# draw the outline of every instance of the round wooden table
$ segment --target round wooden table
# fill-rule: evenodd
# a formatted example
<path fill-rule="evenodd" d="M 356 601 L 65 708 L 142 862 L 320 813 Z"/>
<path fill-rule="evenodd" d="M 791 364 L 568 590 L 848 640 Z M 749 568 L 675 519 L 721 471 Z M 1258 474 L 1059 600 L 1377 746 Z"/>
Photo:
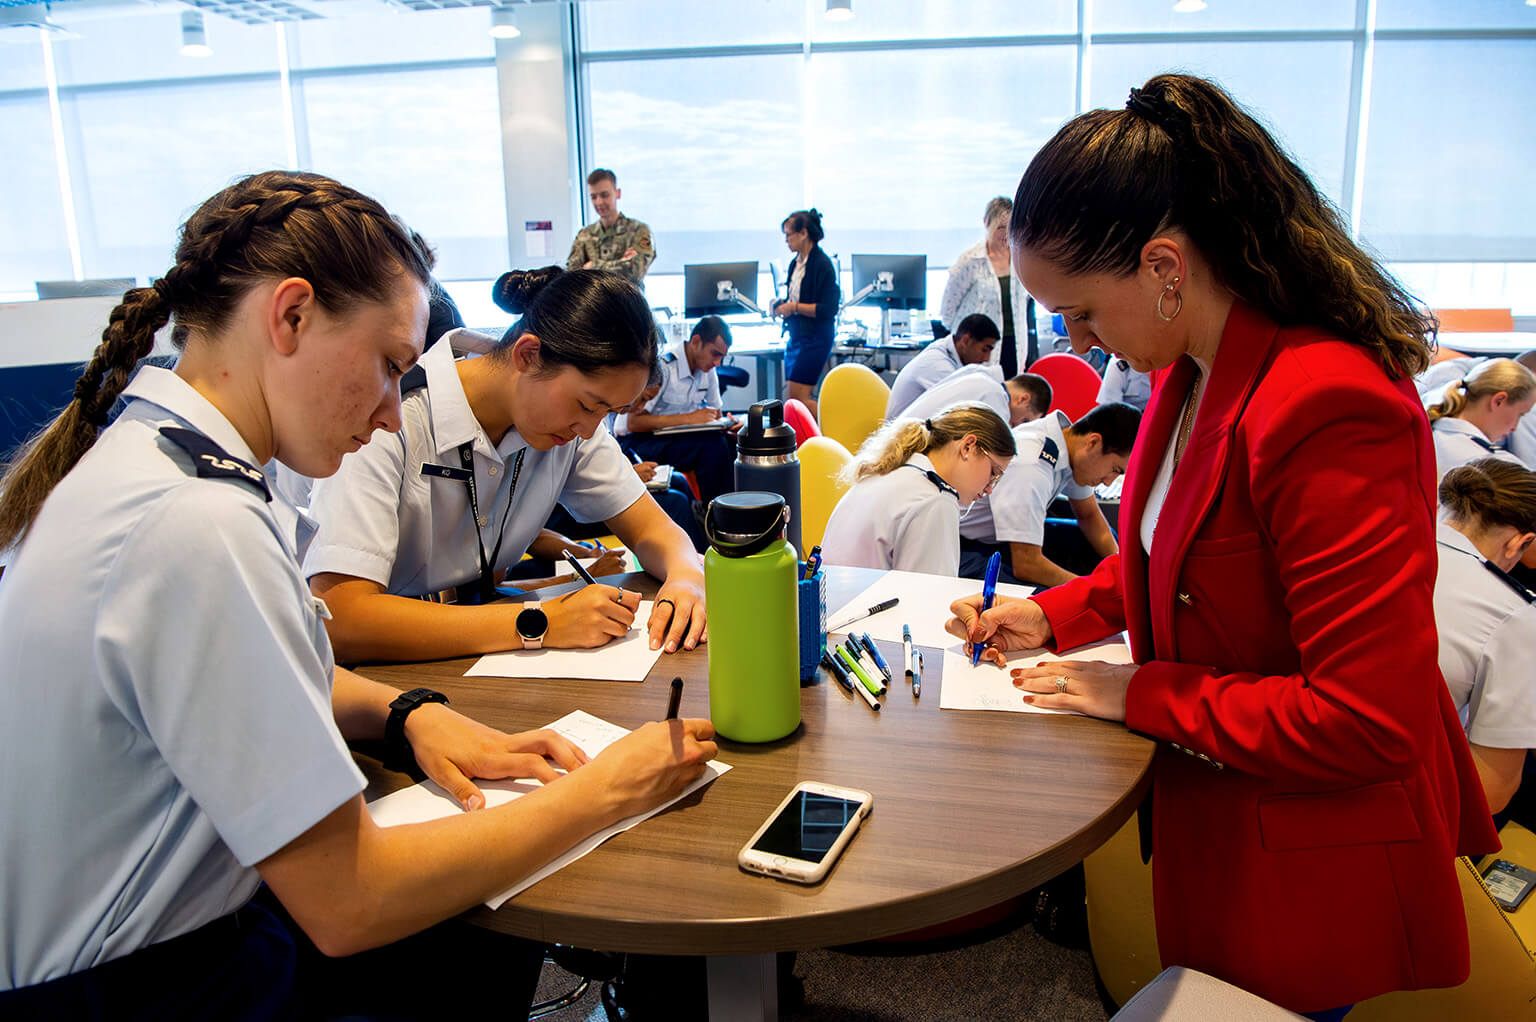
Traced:
<path fill-rule="evenodd" d="M 1155 745 L 1116 724 L 1074 716 L 939 710 L 942 656 L 928 650 L 922 697 L 915 700 L 900 672 L 879 713 L 826 677 L 802 688 L 802 726 L 788 738 L 762 746 L 720 741 L 720 758 L 735 768 L 695 794 L 523 892 L 494 913 L 482 907 L 466 916 L 475 923 L 522 937 L 604 950 L 709 956 L 711 1016 L 776 1018 L 773 952 L 855 942 L 935 925 L 1017 896 L 1075 865 L 1117 831 L 1143 798 Z M 459 711 L 509 732 L 540 727 L 578 708 L 628 728 L 664 716 L 672 676 L 685 678 L 681 715 L 708 717 L 707 647 L 662 657 L 643 683 L 462 677 L 472 659 L 359 669 L 370 677 L 405 688 L 426 685 L 445 692 Z M 872 812 L 825 882 L 809 887 L 745 873 L 735 863 L 740 848 L 789 790 L 802 779 L 866 789 L 874 795 Z M 878 571 L 829 568 L 828 607 L 834 610 L 878 578 Z M 369 799 L 407 782 L 402 774 L 375 777 Z M 630 575 L 624 585 L 654 591 L 655 583 L 645 575 Z M 889 663 L 900 664 L 900 643 L 879 643 Z"/>

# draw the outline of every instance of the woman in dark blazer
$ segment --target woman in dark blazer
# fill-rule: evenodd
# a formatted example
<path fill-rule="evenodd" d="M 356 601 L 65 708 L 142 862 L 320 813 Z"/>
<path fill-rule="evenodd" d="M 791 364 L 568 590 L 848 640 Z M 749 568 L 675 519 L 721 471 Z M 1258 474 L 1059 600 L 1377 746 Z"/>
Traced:
<path fill-rule="evenodd" d="M 837 275 L 831 260 L 818 245 L 824 236 L 820 213 L 814 209 L 793 212 L 781 224 L 787 247 L 796 254 L 789 267 L 787 300 L 774 304 L 772 315 L 784 317 L 789 338 L 785 359 L 785 368 L 789 397 L 802 401 L 814 415 L 818 409 L 812 395 L 832 346 L 835 320 L 841 296 Z"/>
<path fill-rule="evenodd" d="M 1026 702 L 1115 720 L 1161 743 L 1153 766 L 1152 873 L 1161 962 L 1203 970 L 1313 1018 L 1338 1018 L 1354 1003 L 1391 990 L 1458 985 L 1469 973 L 1469 950 L 1454 857 L 1498 847 L 1470 752 L 1440 670 L 1432 599 L 1436 575 L 1434 447 L 1410 377 L 1428 364 L 1430 323 L 1399 285 L 1350 239 L 1335 210 L 1255 120 L 1210 81 L 1164 74 L 1133 91 L 1124 111 L 1097 110 L 1073 120 L 1035 156 L 1019 187 L 1010 228 L 1016 270 L 1036 300 L 1064 316 L 1075 351 L 1098 346 L 1140 371 L 1167 370 L 1149 405 L 1125 479 L 1120 551 L 1089 576 L 979 615 L 980 597 L 957 601 L 951 631 L 987 645 L 985 656 L 1046 645 L 1065 650 L 1126 629 L 1135 664 L 1069 662 L 1012 671 Z"/>

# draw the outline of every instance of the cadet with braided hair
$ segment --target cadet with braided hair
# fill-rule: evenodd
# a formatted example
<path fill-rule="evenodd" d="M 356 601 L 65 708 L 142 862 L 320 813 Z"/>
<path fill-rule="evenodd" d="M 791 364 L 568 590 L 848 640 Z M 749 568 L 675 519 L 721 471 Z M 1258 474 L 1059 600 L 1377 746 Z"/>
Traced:
<path fill-rule="evenodd" d="M 9 709 L 0 719 L 0 920 L 0 1016 L 152 1018 L 221 1014 L 241 1018 L 287 1018 L 294 992 L 295 939 L 335 956 L 390 943 L 461 912 L 533 871 L 588 834 L 678 793 L 714 752 L 707 720 L 648 724 L 592 760 L 550 731 L 505 735 L 458 715 L 422 689 L 408 696 L 335 667 L 319 602 L 310 595 L 259 468 L 273 457 L 306 475 L 327 476 L 377 430 L 400 429 L 399 378 L 419 357 L 428 314 L 423 253 L 376 202 L 323 176 L 273 171 L 240 180 L 204 203 L 184 224 L 174 267 L 153 285 L 124 295 L 68 407 L 4 478 L 3 509 L 12 556 L 0 586 L 0 693 Z M 485 803 L 470 777 L 535 777 L 551 783 L 513 804 L 414 827 L 377 828 L 360 798 L 364 783 L 343 738 L 384 739 L 397 769 L 417 765 L 472 811 Z M 371 991 L 407 1015 L 419 1005 L 371 978 L 368 990 L 321 981 L 341 1015 L 380 1008 L 350 997 Z M 171 317 L 185 330 L 175 372 L 149 367 L 125 378 Z M 527 944 L 507 947 L 496 961 L 513 972 L 510 998 L 530 998 L 540 953 Z M 265 905 L 247 903 L 262 881 L 303 932 L 292 935 Z M 99 429 L 119 392 L 129 403 L 111 427 Z"/>
<path fill-rule="evenodd" d="M 962 509 L 990 490 L 1015 454 L 1014 439 L 1002 417 L 984 403 L 959 403 L 925 420 L 902 418 L 887 424 L 866 440 L 846 474 L 852 486 L 837 503 L 828 521 L 822 545 L 826 563 L 887 570 L 894 569 L 954 576 L 959 568 L 960 551 L 958 525 Z"/>
<path fill-rule="evenodd" d="M 1135 664 L 1067 663 L 1013 671 L 1032 704 L 1109 718 L 1166 743 L 1153 766 L 1152 867 L 1161 962 L 1198 968 L 1299 1012 L 1341 1014 L 1352 1003 L 1390 990 L 1459 984 L 1469 972 L 1468 948 L 1455 857 L 1498 847 L 1464 735 L 1436 666 L 1434 453 L 1427 422 L 1409 377 L 1429 364 L 1432 320 L 1349 235 L 1338 213 L 1260 123 L 1212 81 L 1165 73 L 1132 90 L 1124 109 L 1091 111 L 1069 122 L 1035 155 L 1016 192 L 1010 233 L 1016 267 L 1031 295 L 1065 319 L 1075 351 L 1100 346 L 1138 371 L 1167 370 L 1149 404 L 1123 482 L 1120 550 L 1090 575 L 980 615 L 978 597 L 956 602 L 954 632 L 998 648 L 1075 647 L 1126 629 Z"/>

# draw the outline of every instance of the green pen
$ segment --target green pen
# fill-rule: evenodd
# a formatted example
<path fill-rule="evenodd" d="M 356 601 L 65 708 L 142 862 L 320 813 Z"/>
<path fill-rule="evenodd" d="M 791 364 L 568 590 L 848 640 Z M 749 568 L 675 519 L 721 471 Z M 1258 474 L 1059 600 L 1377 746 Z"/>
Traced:
<path fill-rule="evenodd" d="M 851 670 L 861 683 L 872 695 L 876 696 L 880 695 L 880 690 L 860 664 L 852 658 L 844 647 L 838 647 L 836 651 L 838 656 L 844 663 Z"/>

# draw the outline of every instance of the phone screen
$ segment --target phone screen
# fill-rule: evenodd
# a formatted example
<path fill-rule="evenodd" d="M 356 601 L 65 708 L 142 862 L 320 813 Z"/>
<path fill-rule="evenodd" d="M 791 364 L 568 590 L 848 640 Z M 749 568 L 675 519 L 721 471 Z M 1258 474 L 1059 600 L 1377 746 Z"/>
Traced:
<path fill-rule="evenodd" d="M 775 817 L 759 839 L 752 846 L 753 850 L 767 854 L 795 858 L 815 863 L 821 862 L 848 822 L 857 816 L 860 801 L 801 790 Z"/>

